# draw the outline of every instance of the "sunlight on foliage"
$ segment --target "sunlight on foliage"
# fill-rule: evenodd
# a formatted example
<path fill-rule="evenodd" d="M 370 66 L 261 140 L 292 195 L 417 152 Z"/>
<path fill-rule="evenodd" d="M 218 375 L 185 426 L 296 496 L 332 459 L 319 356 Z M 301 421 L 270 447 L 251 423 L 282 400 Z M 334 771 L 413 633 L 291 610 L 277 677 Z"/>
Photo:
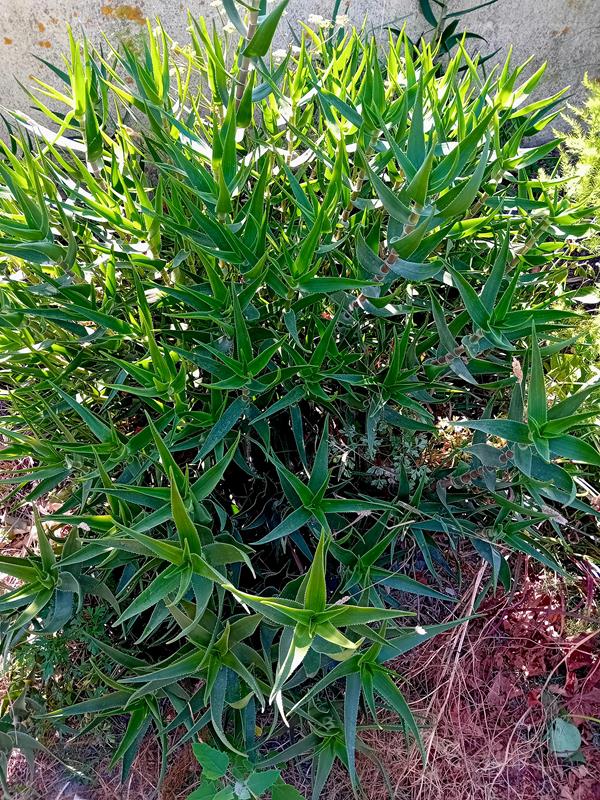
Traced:
<path fill-rule="evenodd" d="M 46 122 L 17 111 L 6 118 L 12 134 L 0 164 L 0 349 L 6 469 L 1 479 L 17 506 L 53 499 L 49 514 L 35 514 L 35 550 L 0 557 L 0 570 L 17 584 L 0 599 L 3 654 L 10 662 L 32 638 L 57 635 L 87 607 L 104 607 L 109 622 L 89 640 L 97 692 L 36 713 L 59 724 L 82 717 L 84 731 L 111 716 L 127 714 L 128 724 L 113 756 L 126 777 L 145 734 L 152 730 L 161 742 L 163 774 L 173 745 L 209 736 L 197 758 L 233 797 L 240 779 L 249 798 L 265 776 L 281 798 L 288 797 L 275 767 L 298 757 L 312 758 L 313 798 L 319 798 L 335 761 L 344 764 L 357 791 L 356 752 L 372 757 L 360 734 L 391 709 L 401 730 L 422 753 L 421 733 L 388 662 L 462 620 L 419 628 L 402 608 L 413 594 L 442 604 L 451 619 L 458 573 L 448 559 L 465 547 L 489 564 L 485 592 L 512 585 L 508 553 L 521 552 L 564 574 L 544 535 L 562 538 L 561 521 L 571 511 L 598 516 L 574 481 L 583 465 L 600 466 L 592 432 L 597 416 L 597 381 L 587 373 L 558 398 L 550 393 L 547 369 L 580 339 L 580 305 L 555 302 L 572 255 L 571 243 L 591 228 L 590 207 L 565 197 L 561 179 L 538 177 L 537 165 L 557 143 L 527 145 L 526 138 L 547 128 L 559 111 L 561 96 L 530 100 L 544 73 L 506 63 L 487 77 L 460 42 L 443 70 L 433 47 L 394 34 L 383 48 L 354 30 L 306 26 L 298 44 L 275 60 L 268 53 L 286 1 L 263 16 L 229 0 L 223 4 L 236 34 L 225 37 L 190 17 L 191 45 L 175 45 L 161 27 L 149 27 L 143 46 L 98 49 L 74 39 L 64 65 L 51 67 L 57 88 L 38 79 L 28 98 Z M 20 746 L 21 724 L 2 730 L 2 747 Z M 249 764 L 243 779 L 225 777 L 229 762 Z"/>

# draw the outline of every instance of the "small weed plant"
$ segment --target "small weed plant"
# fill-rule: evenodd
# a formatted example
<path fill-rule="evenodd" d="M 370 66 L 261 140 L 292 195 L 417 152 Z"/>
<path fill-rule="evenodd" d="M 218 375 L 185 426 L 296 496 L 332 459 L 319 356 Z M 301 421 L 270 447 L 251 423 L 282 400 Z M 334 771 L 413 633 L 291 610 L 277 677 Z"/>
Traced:
<path fill-rule="evenodd" d="M 223 36 L 190 18 L 191 45 L 180 46 L 150 25 L 142 48 L 95 48 L 72 38 L 70 56 L 53 69 L 55 85 L 38 80 L 29 97 L 46 122 L 13 111 L 6 119 L 12 135 L 0 162 L 0 345 L 4 482 L 15 505 L 47 507 L 34 513 L 35 547 L 0 560 L 14 587 L 0 598 L 3 658 L 23 665 L 35 642 L 66 636 L 83 613 L 100 608 L 101 630 L 76 629 L 89 644 L 95 691 L 87 679 L 74 703 L 37 709 L 37 716 L 86 731 L 114 715 L 128 719 L 113 759 L 127 776 L 144 735 L 153 732 L 161 744 L 163 773 L 173 748 L 192 740 L 205 775 L 193 798 L 297 797 L 277 771 L 290 759 L 311 759 L 313 800 L 321 796 L 334 762 L 342 762 L 357 792 L 356 752 L 372 757 L 360 734 L 384 715 L 423 752 L 418 728 L 389 662 L 461 621 L 452 608 L 463 553 L 475 553 L 489 564 L 487 590 L 512 584 L 508 553 L 519 552 L 565 574 L 555 547 L 565 513 L 597 514 L 575 487 L 579 470 L 600 465 L 593 439 L 595 383 L 589 380 L 558 400 L 546 364 L 578 341 L 578 308 L 554 301 L 572 245 L 590 227 L 590 209 L 564 198 L 561 181 L 538 177 L 536 165 L 557 143 L 526 146 L 526 138 L 547 128 L 558 112 L 561 95 L 530 101 L 543 73 L 507 63 L 486 77 L 460 41 L 442 70 L 436 48 L 394 34 L 383 47 L 355 30 L 305 27 L 297 45 L 273 54 L 270 46 L 286 2 L 261 13 L 226 0 L 232 33 Z M 440 602 L 448 622 L 423 627 L 403 608 L 411 594 Z M 0 738 L 3 748 L 35 746 L 23 717 L 6 711 Z"/>

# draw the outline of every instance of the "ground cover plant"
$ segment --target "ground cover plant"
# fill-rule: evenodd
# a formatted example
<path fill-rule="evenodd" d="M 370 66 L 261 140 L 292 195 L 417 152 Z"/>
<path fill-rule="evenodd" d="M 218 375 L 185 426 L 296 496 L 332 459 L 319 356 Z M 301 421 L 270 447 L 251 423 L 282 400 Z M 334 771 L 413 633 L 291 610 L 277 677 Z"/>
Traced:
<path fill-rule="evenodd" d="M 378 761 L 365 736 L 380 725 L 402 732 L 425 755 L 420 730 L 389 663 L 463 620 L 453 609 L 466 552 L 488 565 L 472 613 L 486 594 L 513 583 L 507 554 L 519 552 L 564 576 L 574 547 L 564 531 L 565 514 L 599 515 L 586 475 L 600 464 L 594 441 L 596 383 L 593 371 L 574 386 L 552 379 L 553 360 L 589 335 L 589 325 L 563 288 L 573 242 L 592 228 L 593 208 L 565 197 L 562 178 L 538 176 L 537 165 L 557 142 L 528 146 L 525 140 L 554 121 L 562 94 L 530 101 L 544 73 L 509 63 L 486 76 L 461 43 L 443 68 L 435 48 L 394 34 L 383 48 L 359 31 L 330 26 L 305 27 L 297 46 L 269 53 L 285 3 L 260 13 L 228 1 L 223 5 L 234 33 L 225 36 L 190 18 L 191 46 L 177 45 L 157 26 L 140 45 L 98 49 L 74 38 L 64 65 L 50 65 L 59 88 L 39 80 L 29 99 L 48 118 L 44 126 L 23 112 L 6 116 L 12 135 L 0 162 L 1 374 L 5 407 L 1 428 L 8 503 L 24 507 L 45 499 L 48 514 L 35 513 L 35 544 L 24 555 L 0 555 L 1 571 L 14 582 L 0 600 L 3 654 L 10 668 L 58 637 L 87 648 L 94 679 L 62 708 L 20 682 L 8 695 L 0 728 L 2 749 L 36 749 L 32 721 L 81 735 L 115 717 L 128 719 L 112 758 L 126 777 L 144 737 L 151 732 L 161 744 L 162 774 L 178 746 L 195 741 L 204 778 L 193 796 L 294 798 L 278 772 L 290 760 L 311 762 L 313 798 L 319 798 L 333 767 L 342 764 L 357 792 L 356 752 Z M 423 627 L 405 610 L 411 596 L 443 603 L 450 621 Z M 81 614 L 95 613 L 93 631 L 82 629 Z"/>

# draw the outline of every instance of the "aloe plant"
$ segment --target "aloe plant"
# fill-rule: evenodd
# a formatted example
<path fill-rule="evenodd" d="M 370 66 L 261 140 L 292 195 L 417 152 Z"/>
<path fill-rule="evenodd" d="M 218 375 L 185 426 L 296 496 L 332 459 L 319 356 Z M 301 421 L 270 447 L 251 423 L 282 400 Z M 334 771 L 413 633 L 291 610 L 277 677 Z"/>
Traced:
<path fill-rule="evenodd" d="M 567 566 L 539 529 L 562 513 L 597 514 L 574 490 L 580 462 L 598 466 L 594 437 L 596 385 L 577 386 L 569 397 L 549 404 L 549 362 L 578 340 L 580 317 L 568 294 L 555 303 L 574 240 L 591 228 L 590 208 L 568 203 L 558 179 L 537 174 L 537 165 L 556 143 L 527 146 L 525 138 L 546 128 L 557 115 L 562 93 L 540 101 L 527 99 L 542 79 L 543 68 L 525 80 L 510 60 L 486 77 L 462 41 L 441 70 L 439 44 L 414 47 L 402 32 L 383 48 L 357 31 L 307 27 L 279 64 L 269 50 L 286 2 L 267 12 L 226 1 L 233 38 L 190 16 L 190 45 L 175 45 L 162 28 L 149 26 L 140 52 L 126 45 L 99 51 L 73 37 L 64 67 L 50 65 L 57 85 L 37 79 L 28 99 L 47 118 L 44 124 L 16 110 L 8 118 L 12 134 L 0 161 L 0 366 L 6 412 L 2 420 L 3 462 L 16 462 L 1 478 L 15 507 L 52 499 L 52 510 L 37 521 L 37 545 L 23 557 L 2 557 L 0 564 L 20 585 L 0 600 L 0 627 L 8 659 L 26 638 L 51 636 L 91 602 L 107 604 L 112 624 L 105 637 L 89 641 L 111 669 L 92 664 L 100 691 L 72 706 L 45 709 L 48 719 L 84 718 L 83 732 L 109 717 L 128 714 L 128 725 L 113 754 L 126 777 L 143 737 L 153 731 L 163 746 L 163 773 L 172 747 L 201 736 L 256 767 L 256 791 L 241 780 L 240 790 L 259 795 L 260 775 L 291 757 L 312 757 L 314 799 L 320 796 L 336 758 L 346 766 L 357 792 L 356 753 L 374 757 L 360 737 L 360 707 L 374 726 L 384 705 L 398 716 L 397 727 L 420 747 L 419 726 L 388 662 L 456 624 L 401 626 L 407 593 L 433 599 L 451 613 L 459 582 L 456 542 L 460 539 L 489 564 L 489 589 L 511 585 L 510 553 L 520 551 L 563 573 Z M 447 411 L 469 433 L 436 455 Z M 284 751 L 270 752 L 269 741 L 289 722 L 299 735 Z M 369 479 L 374 466 L 390 475 L 386 490 Z M 419 572 L 408 557 L 416 552 L 425 566 Z M 237 790 L 221 771 L 227 797 Z M 272 792 L 286 796 L 275 775 Z M 395 466 L 401 448 L 409 462 Z"/>

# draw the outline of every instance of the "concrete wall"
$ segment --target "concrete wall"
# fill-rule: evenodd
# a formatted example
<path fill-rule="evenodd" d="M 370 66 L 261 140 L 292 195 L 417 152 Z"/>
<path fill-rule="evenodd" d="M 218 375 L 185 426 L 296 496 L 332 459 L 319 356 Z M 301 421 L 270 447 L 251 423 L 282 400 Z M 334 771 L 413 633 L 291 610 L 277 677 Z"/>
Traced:
<path fill-rule="evenodd" d="M 84 30 L 93 41 L 100 41 L 102 31 L 118 36 L 129 36 L 140 32 L 146 18 L 160 16 L 168 31 L 177 41 L 186 41 L 186 7 L 196 14 L 212 18 L 218 14 L 208 0 L 129 0 L 126 4 L 120 0 L 0 0 L 0 105 L 10 108 L 24 108 L 29 104 L 17 82 L 28 83 L 30 75 L 36 74 L 47 79 L 51 74 L 37 62 L 35 56 L 59 63 L 61 52 L 66 52 L 66 22 L 76 30 Z M 484 53 L 499 49 L 498 59 L 505 55 L 508 45 L 514 45 L 515 62 L 533 55 L 536 64 L 548 60 L 547 78 L 542 88 L 546 95 L 571 84 L 574 102 L 583 97 L 580 82 L 585 72 L 600 79 L 600 0 L 498 0 L 495 4 L 479 10 L 465 18 L 464 25 L 487 38 L 487 43 L 480 43 Z M 400 24 L 405 21 L 414 34 L 427 28 L 418 11 L 418 0 L 342 0 L 341 10 L 359 23 L 366 14 L 370 26 L 376 28 L 395 21 Z M 290 0 L 286 21 L 293 25 L 299 19 L 307 20 L 309 14 L 318 13 L 326 17 L 333 4 L 333 0 L 312 3 L 307 0 Z M 449 11 L 454 11 L 476 5 L 482 0 L 448 0 Z"/>

